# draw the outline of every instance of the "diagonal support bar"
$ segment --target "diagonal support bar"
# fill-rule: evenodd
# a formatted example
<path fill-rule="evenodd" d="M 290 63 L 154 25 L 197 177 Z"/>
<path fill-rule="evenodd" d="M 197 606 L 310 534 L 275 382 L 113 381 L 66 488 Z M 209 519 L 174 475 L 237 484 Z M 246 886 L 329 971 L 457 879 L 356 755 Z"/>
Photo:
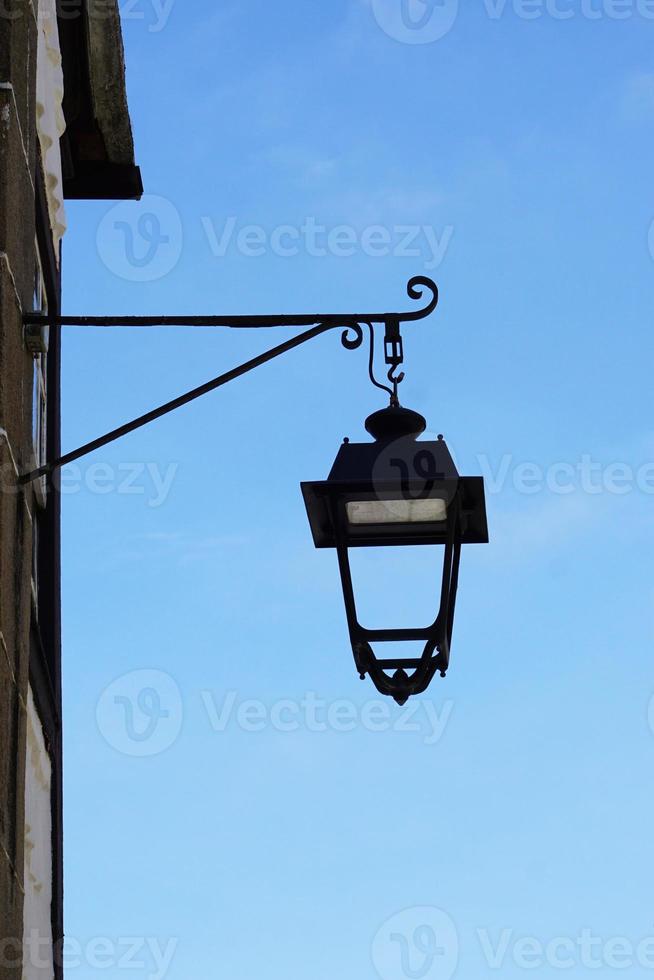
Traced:
<path fill-rule="evenodd" d="M 188 391 L 174 399 L 50 462 L 20 477 L 18 483 L 25 484 L 31 482 L 112 442 L 133 431 L 222 386 L 271 360 L 333 328 L 328 325 L 321 324 L 273 348 L 202 385 Z M 346 342 L 358 347 L 361 343 L 361 338 Z M 356 330 L 361 328 L 352 327 Z"/>

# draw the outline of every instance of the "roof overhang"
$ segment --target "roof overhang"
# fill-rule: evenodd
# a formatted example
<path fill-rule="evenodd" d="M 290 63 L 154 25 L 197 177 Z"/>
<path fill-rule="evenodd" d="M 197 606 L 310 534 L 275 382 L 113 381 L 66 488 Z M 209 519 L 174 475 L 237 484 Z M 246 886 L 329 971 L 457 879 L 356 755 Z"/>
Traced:
<path fill-rule="evenodd" d="M 135 164 L 133 139 L 126 94 L 124 54 L 120 17 L 117 0 L 58 0 L 58 21 L 64 78 L 64 95 L 63 108 L 66 121 L 66 130 L 61 140 L 64 197 L 71 199 L 138 199 L 143 191 L 140 170 Z"/>

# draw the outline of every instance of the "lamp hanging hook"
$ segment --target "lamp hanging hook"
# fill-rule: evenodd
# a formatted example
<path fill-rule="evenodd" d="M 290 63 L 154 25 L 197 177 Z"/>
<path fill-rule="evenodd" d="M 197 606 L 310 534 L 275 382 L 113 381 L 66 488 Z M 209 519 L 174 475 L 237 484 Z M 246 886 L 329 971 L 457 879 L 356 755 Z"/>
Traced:
<path fill-rule="evenodd" d="M 394 388 L 392 389 L 376 380 L 374 373 L 374 328 L 372 322 L 367 321 L 367 325 L 369 329 L 370 339 L 369 355 L 368 372 L 371 383 L 375 386 L 389 394 L 391 401 L 391 405 L 395 404 L 394 400 L 397 396 L 397 387 L 393 379 L 388 378 L 394 383 Z"/>
<path fill-rule="evenodd" d="M 392 366 L 386 375 L 393 385 L 392 404 L 399 405 L 398 395 L 397 393 L 398 385 L 405 379 L 405 372 L 400 372 L 400 374 L 395 377 L 396 366 Z"/>
<path fill-rule="evenodd" d="M 391 396 L 391 405 L 399 406 L 398 391 L 398 386 L 405 378 L 405 372 L 396 373 L 398 368 L 404 361 L 402 338 L 400 332 L 400 321 L 398 316 L 389 316 L 385 322 L 385 333 L 384 344 L 386 365 L 390 365 L 387 375 L 388 379 L 393 385 L 393 390 Z"/>

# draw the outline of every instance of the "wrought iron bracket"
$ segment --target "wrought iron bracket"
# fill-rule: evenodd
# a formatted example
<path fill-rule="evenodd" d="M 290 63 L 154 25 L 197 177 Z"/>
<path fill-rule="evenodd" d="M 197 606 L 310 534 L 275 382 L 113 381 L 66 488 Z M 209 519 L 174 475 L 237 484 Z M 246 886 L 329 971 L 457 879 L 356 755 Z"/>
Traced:
<path fill-rule="evenodd" d="M 409 280 L 406 293 L 413 300 L 420 300 L 426 290 L 432 293 L 428 303 L 419 309 L 393 313 L 202 316 L 175 315 L 161 316 L 53 316 L 28 312 L 23 318 L 24 326 L 135 327 L 178 326 L 220 327 L 240 329 L 283 327 L 306 327 L 310 328 L 261 354 L 127 423 L 19 477 L 19 483 L 27 484 L 114 441 L 131 432 L 218 388 L 291 350 L 333 329 L 342 329 L 341 343 L 348 350 L 358 349 L 363 343 L 363 325 L 369 325 L 371 337 L 370 375 L 373 383 L 390 393 L 392 404 L 397 404 L 397 386 L 404 376 L 394 374 L 403 360 L 402 340 L 400 334 L 401 323 L 421 320 L 430 315 L 438 304 L 438 288 L 429 277 L 417 276 Z M 393 385 L 393 390 L 376 382 L 372 373 L 373 349 L 373 327 L 377 323 L 385 326 L 385 362 L 391 366 L 387 376 Z"/>

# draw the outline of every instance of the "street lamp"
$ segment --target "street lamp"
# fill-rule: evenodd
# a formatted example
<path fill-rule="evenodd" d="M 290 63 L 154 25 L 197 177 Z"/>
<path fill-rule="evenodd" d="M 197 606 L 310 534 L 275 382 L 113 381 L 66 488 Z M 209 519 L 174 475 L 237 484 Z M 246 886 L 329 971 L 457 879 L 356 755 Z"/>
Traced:
<path fill-rule="evenodd" d="M 364 425 L 375 441 L 366 443 L 343 442 L 326 481 L 302 483 L 302 491 L 316 548 L 336 548 L 353 655 L 362 680 L 368 673 L 379 691 L 403 705 L 410 695 L 424 692 L 437 670 L 444 677 L 449 663 L 461 544 L 488 542 L 483 481 L 482 477 L 460 477 L 442 435 L 435 441 L 416 441 L 427 426 L 424 417 L 399 405 L 394 397 L 389 407 L 372 414 Z M 442 562 L 439 608 L 430 626 L 399 629 L 366 629 L 358 620 L 349 559 L 349 548 L 438 545 Z M 401 641 L 423 641 L 425 646 L 420 658 L 398 657 L 378 660 L 371 644 Z"/>
<path fill-rule="evenodd" d="M 93 327 L 121 326 L 130 327 L 183 326 L 244 328 L 310 327 L 302 333 L 100 437 L 21 476 L 18 482 L 27 484 L 159 418 L 334 328 L 342 330 L 341 345 L 353 351 L 362 345 L 366 326 L 370 337 L 368 371 L 371 383 L 390 394 L 390 406 L 371 415 L 364 424 L 374 443 L 343 443 L 326 481 L 302 483 L 302 491 L 316 548 L 336 548 L 354 659 L 362 680 L 368 673 L 379 691 L 403 705 L 410 695 L 424 692 L 437 670 L 443 677 L 448 669 L 461 544 L 488 542 L 483 481 L 482 477 L 460 477 L 441 435 L 437 441 L 417 441 L 427 426 L 422 415 L 400 406 L 397 389 L 405 374 L 396 372 L 404 360 L 400 324 L 425 318 L 437 307 L 438 289 L 430 279 L 418 276 L 410 280 L 406 289 L 411 300 L 421 299 L 426 289 L 432 296 L 424 307 L 403 313 L 200 316 L 52 316 L 30 312 L 23 318 L 28 334 L 64 326 Z M 349 560 L 350 547 L 433 545 L 441 548 L 443 568 L 438 612 L 430 626 L 407 629 L 365 629 L 358 621 Z M 371 644 L 398 641 L 424 641 L 422 656 L 377 659 Z M 378 382 L 374 375 L 374 325 L 384 326 L 384 353 L 390 387 Z"/>

